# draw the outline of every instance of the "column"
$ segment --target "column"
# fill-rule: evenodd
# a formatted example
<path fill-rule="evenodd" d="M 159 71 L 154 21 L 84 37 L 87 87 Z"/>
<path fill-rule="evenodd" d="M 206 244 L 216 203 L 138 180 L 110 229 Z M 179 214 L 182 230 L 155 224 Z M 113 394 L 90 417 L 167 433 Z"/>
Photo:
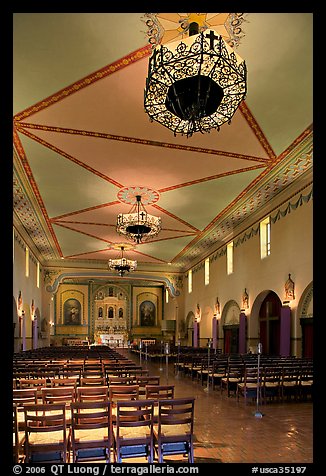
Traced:
<path fill-rule="evenodd" d="M 239 320 L 239 353 L 242 354 L 246 353 L 246 315 L 243 309 L 240 313 Z"/>
<path fill-rule="evenodd" d="M 217 348 L 217 344 L 218 326 L 218 322 L 216 316 L 214 316 L 212 322 L 212 333 L 213 345 L 213 349 L 216 350 Z"/>
<path fill-rule="evenodd" d="M 280 355 L 285 357 L 290 356 L 290 337 L 291 315 L 291 309 L 288 305 L 284 305 L 281 307 L 280 324 Z"/>
<path fill-rule="evenodd" d="M 38 347 L 38 338 L 37 323 L 37 319 L 36 316 L 32 322 L 33 329 L 32 333 L 33 337 L 33 349 L 37 349 Z"/>
<path fill-rule="evenodd" d="M 25 313 L 26 312 L 22 311 L 22 350 L 25 351 L 26 351 L 26 318 Z"/>
<path fill-rule="evenodd" d="M 199 344 L 199 323 L 195 321 L 194 324 L 194 330 L 193 328 L 194 334 L 194 340 L 193 344 L 195 348 L 197 348 Z"/>

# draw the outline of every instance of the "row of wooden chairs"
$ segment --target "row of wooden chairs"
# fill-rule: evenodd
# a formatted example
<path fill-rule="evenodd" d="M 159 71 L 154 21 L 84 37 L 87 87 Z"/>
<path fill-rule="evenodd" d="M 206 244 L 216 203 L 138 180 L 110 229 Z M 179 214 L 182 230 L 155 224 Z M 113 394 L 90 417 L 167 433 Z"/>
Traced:
<path fill-rule="evenodd" d="M 114 404 L 109 398 L 98 401 L 74 401 L 70 403 L 70 415 L 67 419 L 68 411 L 66 402 L 38 403 L 25 403 L 20 406 L 24 415 L 23 425 L 24 435 L 20 435 L 23 426 L 19 426 L 18 411 L 19 404 L 14 404 L 14 459 L 17 463 L 23 449 L 23 463 L 51 462 L 70 462 L 70 453 L 74 463 L 85 461 L 111 461 L 111 452 L 114 461 L 119 463 L 128 458 L 146 457 L 149 463 L 154 462 L 154 454 L 157 454 L 158 462 L 163 463 L 165 455 L 178 454 L 187 455 L 189 464 L 194 462 L 193 444 L 194 398 L 172 398 L 155 400 L 147 398 L 119 400 Z M 157 407 L 157 416 L 153 415 Z"/>

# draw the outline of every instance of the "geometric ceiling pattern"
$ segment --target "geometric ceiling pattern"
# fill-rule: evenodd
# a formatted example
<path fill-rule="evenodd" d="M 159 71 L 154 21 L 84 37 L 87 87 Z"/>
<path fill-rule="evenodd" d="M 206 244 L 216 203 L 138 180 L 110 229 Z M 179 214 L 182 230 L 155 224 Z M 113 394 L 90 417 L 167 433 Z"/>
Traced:
<path fill-rule="evenodd" d="M 224 124 L 218 132 L 176 137 L 162 125 L 150 121 L 144 110 L 144 90 L 151 47 L 145 21 L 150 18 L 142 13 L 15 13 L 13 43 L 14 87 L 14 218 L 16 226 L 27 234 L 44 265 L 55 265 L 62 258 L 67 264 L 80 263 L 105 267 L 108 259 L 117 257 L 117 245 L 123 241 L 115 229 L 117 214 L 130 211 L 130 201 L 141 191 L 148 191 L 146 211 L 162 218 L 162 230 L 152 241 L 134 245 L 128 252 L 128 259 L 136 259 L 140 268 L 171 267 L 168 269 L 184 270 L 235 235 L 239 226 L 289 186 L 311 173 L 313 133 L 312 118 L 312 13 L 241 13 L 241 28 L 233 39 L 234 50 L 245 60 L 248 72 L 247 96 L 233 117 L 230 125 Z M 157 27 L 155 41 L 174 37 L 179 20 L 188 21 L 193 14 L 151 14 Z M 225 33 L 232 35 L 230 25 L 240 14 L 200 14 L 204 25 L 210 21 L 209 28 L 223 28 L 211 24 L 215 21 L 226 24 Z"/>

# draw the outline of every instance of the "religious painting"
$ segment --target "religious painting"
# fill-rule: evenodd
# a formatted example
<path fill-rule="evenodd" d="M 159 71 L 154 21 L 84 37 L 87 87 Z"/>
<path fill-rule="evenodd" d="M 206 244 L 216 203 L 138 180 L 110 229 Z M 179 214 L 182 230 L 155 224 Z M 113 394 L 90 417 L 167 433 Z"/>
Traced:
<path fill-rule="evenodd" d="M 140 325 L 143 326 L 155 326 L 156 318 L 156 307 L 154 303 L 150 301 L 146 300 L 141 303 L 139 309 L 140 321 Z"/>
<path fill-rule="evenodd" d="M 81 323 L 81 306 L 80 302 L 76 299 L 74 298 L 70 298 L 65 301 L 63 310 L 64 314 L 64 324 L 67 325 L 80 325 Z"/>

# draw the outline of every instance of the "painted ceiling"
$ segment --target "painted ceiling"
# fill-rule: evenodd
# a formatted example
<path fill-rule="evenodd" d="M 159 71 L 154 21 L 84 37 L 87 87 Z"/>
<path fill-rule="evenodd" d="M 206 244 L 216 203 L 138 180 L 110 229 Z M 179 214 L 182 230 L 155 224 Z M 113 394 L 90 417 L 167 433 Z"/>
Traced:
<path fill-rule="evenodd" d="M 200 14 L 200 27 L 215 29 L 246 62 L 248 74 L 247 95 L 229 124 L 207 134 L 196 133 L 192 137 L 178 136 L 158 123 L 150 121 L 144 109 L 144 91 L 149 59 L 153 45 L 182 39 L 184 32 L 180 25 L 187 25 L 195 14 L 183 13 L 152 14 L 136 13 L 14 13 L 13 18 L 14 197 L 14 224 L 29 237 L 44 264 L 56 264 L 63 258 L 66 263 L 105 268 L 109 258 L 117 258 L 117 244 L 127 241 L 116 233 L 116 215 L 130 211 L 132 196 L 147 193 L 146 211 L 162 218 L 162 230 L 152 241 L 135 245 L 128 252 L 128 259 L 136 259 L 142 269 L 173 269 L 181 272 L 227 242 L 249 218 L 263 210 L 267 203 L 294 183 L 299 184 L 312 169 L 312 13 L 259 13 L 237 14 L 214 13 Z"/>

